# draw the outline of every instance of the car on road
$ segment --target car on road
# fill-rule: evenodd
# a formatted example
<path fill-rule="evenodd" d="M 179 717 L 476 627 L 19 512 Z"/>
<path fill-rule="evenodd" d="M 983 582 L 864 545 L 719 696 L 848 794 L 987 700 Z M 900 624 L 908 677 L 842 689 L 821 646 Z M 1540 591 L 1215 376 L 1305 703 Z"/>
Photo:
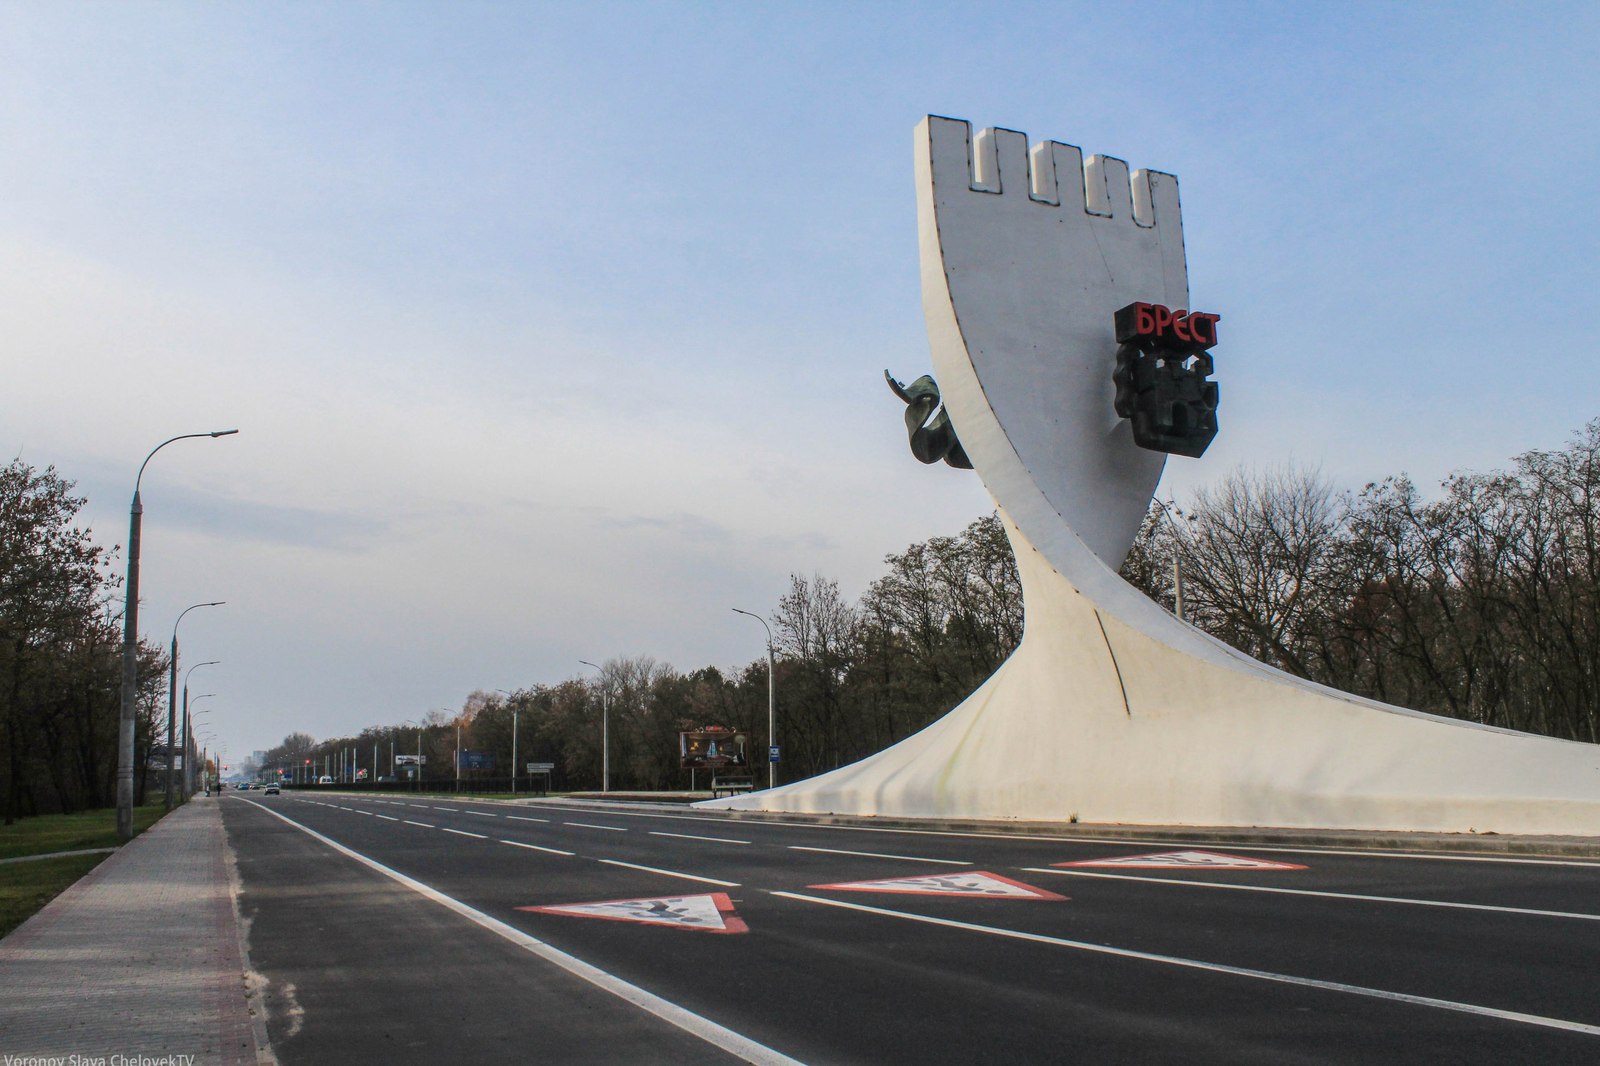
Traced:
<path fill-rule="evenodd" d="M 280 794 L 280 785 L 274 781 L 265 785 L 263 790 L 265 795 L 275 795 Z"/>
<path fill-rule="evenodd" d="M 318 785 L 333 785 L 333 778 L 329 775 L 321 775 L 318 780 Z"/>

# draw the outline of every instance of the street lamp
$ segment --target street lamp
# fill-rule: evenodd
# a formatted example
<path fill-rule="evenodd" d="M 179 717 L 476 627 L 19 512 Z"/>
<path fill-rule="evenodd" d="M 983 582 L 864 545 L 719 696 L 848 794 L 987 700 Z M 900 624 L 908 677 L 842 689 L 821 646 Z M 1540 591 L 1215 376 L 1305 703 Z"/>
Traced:
<path fill-rule="evenodd" d="M 184 799 L 192 795 L 195 787 L 191 756 L 193 752 L 194 739 L 190 724 L 189 707 L 189 699 L 187 689 L 187 680 L 194 670 L 203 666 L 219 664 L 221 660 L 214 660 L 195 664 L 185 672 L 183 684 L 183 702 L 185 749 L 185 784 Z"/>
<path fill-rule="evenodd" d="M 212 714 L 215 708 L 193 712 L 193 718 L 197 727 L 199 724 L 198 719 L 206 716 Z M 193 702 L 197 703 L 204 698 L 211 698 L 216 694 L 202 694 L 195 697 Z"/>
<path fill-rule="evenodd" d="M 763 625 L 767 635 L 767 646 L 769 665 L 769 751 L 768 755 L 769 779 L 768 788 L 772 788 L 776 786 L 777 744 L 775 729 L 775 662 L 771 630 L 765 619 L 759 615 L 736 608 L 731 609 L 736 613 L 754 618 Z"/>
<path fill-rule="evenodd" d="M 602 792 L 609 792 L 609 747 L 608 728 L 609 706 L 609 689 L 605 684 L 604 671 L 600 666 L 584 660 L 579 660 L 580 664 L 585 665 L 597 670 L 601 674 L 602 690 Z"/>
<path fill-rule="evenodd" d="M 164 441 L 149 453 L 139 469 L 131 505 L 123 644 L 117 780 L 117 837 L 124 843 L 133 837 L 133 759 L 137 669 L 137 617 L 141 527 L 143 510 L 140 495 L 140 485 L 145 467 L 158 450 L 177 440 L 201 437 L 218 437 L 238 433 L 236 429 L 181 435 Z"/>
<path fill-rule="evenodd" d="M 1183 582 L 1180 559 L 1180 552 L 1175 541 L 1173 555 L 1174 609 L 1175 617 L 1181 621 L 1185 619 Z M 1176 537 L 1186 540 L 1191 539 L 1187 533 L 1181 533 L 1166 504 L 1157 497 L 1153 497 L 1153 502 L 1157 505 Z"/>
<path fill-rule="evenodd" d="M 196 608 L 223 605 L 225 600 L 192 605 L 181 612 L 174 624 L 170 648 L 169 671 L 169 715 L 167 727 L 167 761 L 164 804 L 166 810 L 170 811 L 173 803 L 173 778 L 175 770 L 174 735 L 176 714 L 178 646 L 177 639 L 178 625 L 189 611 Z"/>
<path fill-rule="evenodd" d="M 508 701 L 512 701 L 513 713 L 513 743 L 511 773 L 511 790 L 514 795 L 517 790 L 517 776 L 516 771 L 518 764 L 518 725 L 519 705 L 515 700 L 513 694 L 505 690 L 496 689 L 495 691 L 508 696 Z"/>

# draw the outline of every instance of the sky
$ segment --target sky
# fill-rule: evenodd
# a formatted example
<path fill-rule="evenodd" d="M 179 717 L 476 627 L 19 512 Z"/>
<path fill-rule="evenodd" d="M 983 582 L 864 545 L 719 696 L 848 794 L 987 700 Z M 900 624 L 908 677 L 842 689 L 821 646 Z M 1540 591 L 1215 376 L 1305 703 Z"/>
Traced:
<path fill-rule="evenodd" d="M 733 606 L 769 615 L 793 574 L 825 576 L 854 599 L 907 544 L 956 532 L 993 506 L 973 473 L 916 464 L 883 369 L 906 381 L 929 371 L 917 256 L 912 130 L 927 113 L 1020 130 L 1179 175 L 1193 306 L 1224 314 L 1216 356 L 1221 432 L 1203 460 L 1171 459 L 1159 493 L 1178 500 L 1238 468 L 1296 462 L 1347 488 L 1406 471 L 1426 489 L 1456 469 L 1494 469 L 1527 449 L 1557 447 L 1600 412 L 1595 380 L 1600 9 L 1591 4 L 1415 3 L 173 3 L 0 0 L 0 453 L 75 479 L 97 542 L 122 545 L 138 464 L 168 436 L 238 427 L 238 436 L 177 441 L 152 460 L 142 480 L 141 635 L 164 646 L 188 604 L 225 600 L 182 620 L 181 666 L 221 659 L 192 677 L 191 694 L 214 693 L 208 727 L 235 758 L 300 731 L 327 738 L 459 707 L 470 693 L 581 677 L 579 661 L 647 655 L 680 668 L 735 667 L 764 656 L 764 633 Z"/>

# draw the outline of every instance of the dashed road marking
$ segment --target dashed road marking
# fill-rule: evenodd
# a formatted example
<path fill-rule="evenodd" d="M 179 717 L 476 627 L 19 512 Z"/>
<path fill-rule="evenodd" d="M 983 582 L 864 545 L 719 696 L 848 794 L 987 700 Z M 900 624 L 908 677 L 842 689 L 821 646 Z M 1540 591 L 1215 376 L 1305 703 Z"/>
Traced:
<path fill-rule="evenodd" d="M 443 826 L 442 831 L 453 834 L 465 836 L 478 839 L 488 839 L 485 835 L 455 829 Z"/>
<path fill-rule="evenodd" d="M 610 859 L 600 859 L 598 862 L 673 877 L 728 887 L 740 887 L 739 883 L 698 875 L 668 870 Z"/>
<path fill-rule="evenodd" d="M 561 824 L 569 826 L 604 830 L 611 831 L 624 832 L 628 831 L 627 828 L 586 823 L 565 822 Z"/>
<path fill-rule="evenodd" d="M 714 837 L 655 831 L 650 831 L 649 835 L 674 838 L 713 842 L 720 842 L 749 845 L 751 841 L 728 838 Z"/>
<path fill-rule="evenodd" d="M 506 839 L 500 839 L 500 842 L 506 844 L 530 850 L 533 850 L 570 857 L 576 854 L 573 852 Z"/>
<path fill-rule="evenodd" d="M 972 866 L 971 862 L 892 854 L 873 853 L 805 846 L 789 846 L 788 850 L 794 850 L 854 856 L 934 863 L 939 864 L 965 866 Z"/>
<path fill-rule="evenodd" d="M 432 825 L 406 819 L 402 820 L 407 824 L 428 828 L 436 828 Z"/>
<path fill-rule="evenodd" d="M 548 824 L 550 819 L 506 815 L 507 820 L 515 820 L 528 822 L 543 823 Z"/>

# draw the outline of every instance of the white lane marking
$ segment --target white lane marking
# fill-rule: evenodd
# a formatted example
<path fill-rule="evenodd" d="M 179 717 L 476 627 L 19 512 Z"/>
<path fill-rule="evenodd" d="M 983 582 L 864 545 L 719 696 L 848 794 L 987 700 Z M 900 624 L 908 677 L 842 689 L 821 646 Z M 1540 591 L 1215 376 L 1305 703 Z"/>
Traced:
<path fill-rule="evenodd" d="M 1452 1011 L 1600 1037 L 1600 1026 L 1472 1004 L 1360 986 L 1115 947 L 996 927 L 775 890 L 774 896 L 868 913 L 1105 955 L 1255 979 L 1276 983 L 1356 995 L 1383 1000 Z"/>
<path fill-rule="evenodd" d="M 590 828 L 603 830 L 624 832 L 628 831 L 626 828 L 603 825 L 585 823 L 563 822 L 562 824 L 569 826 Z"/>
<path fill-rule="evenodd" d="M 739 883 L 703 876 L 667 870 L 610 859 L 600 859 L 599 862 L 667 876 L 728 887 L 740 887 Z"/>
<path fill-rule="evenodd" d="M 354 812 L 361 814 L 365 816 L 375 816 L 371 813 L 373 812 L 359 811 Z"/>
<path fill-rule="evenodd" d="M 443 827 L 442 831 L 449 833 L 480 839 L 488 839 L 485 835 L 454 829 L 447 827 Z"/>
<path fill-rule="evenodd" d="M 496 818 L 501 816 L 491 813 L 481 812 L 470 810 L 466 810 L 463 812 L 471 815 L 483 817 Z"/>
<path fill-rule="evenodd" d="M 434 806 L 432 809 L 454 813 L 461 813 L 460 809 L 448 808 Z"/>
<path fill-rule="evenodd" d="M 335 841 L 254 801 L 248 801 L 347 857 L 378 872 L 552 964 L 702 1040 L 756 1066 L 805 1066 L 796 1060 L 583 961 Z"/>
<path fill-rule="evenodd" d="M 802 846 L 789 846 L 789 850 L 796 850 L 863 857 L 903 860 L 963 866 L 971 866 L 971 862 L 890 854 L 874 853 Z"/>
<path fill-rule="evenodd" d="M 655 831 L 650 831 L 648 835 L 713 842 L 722 842 L 749 845 L 751 841 L 728 838 L 714 837 Z"/>
<path fill-rule="evenodd" d="M 430 809 L 427 805 L 411 803 L 406 805 L 414 808 L 423 809 Z"/>
<path fill-rule="evenodd" d="M 406 819 L 403 823 L 428 828 L 434 828 L 435 826 L 427 823 L 423 823 Z"/>
<path fill-rule="evenodd" d="M 1451 901 L 1344 893 L 1328 891 L 1226 883 L 1182 879 L 1042 868 L 1022 868 L 1027 872 L 1110 879 L 1182 886 L 1271 893 L 1368 902 L 1403 904 L 1501 913 L 1600 921 L 1600 914 L 1541 910 L 1500 905 L 1476 904 Z"/>
<path fill-rule="evenodd" d="M 768 819 L 727 819 L 712 813 L 689 815 L 617 810 L 606 810 L 609 816 L 720 824 L 727 824 L 731 821 L 747 826 L 775 826 L 804 829 L 904 835 L 1103 845 L 1139 844 L 1172 847 L 1225 847 L 1232 850 L 1349 856 L 1368 858 L 1389 858 L 1599 868 L 1600 859 L 1567 859 L 1498 855 L 1471 855 L 1442 852 L 1421 852 L 1386 849 L 1367 850 L 1314 845 L 1291 846 L 1242 844 L 1223 839 L 1199 838 L 1190 839 L 1127 837 L 1088 837 L 1068 835 L 1032 834 L 836 825 Z M 591 813 L 591 808 L 541 804 L 539 809 Z"/>
<path fill-rule="evenodd" d="M 506 844 L 532 850 L 572 857 L 576 853 L 568 851 L 505 839 L 501 839 L 500 842 Z"/>
<path fill-rule="evenodd" d="M 515 816 L 506 815 L 507 820 L 515 820 L 529 822 L 543 823 L 547 824 L 551 821 L 549 819 Z"/>
<path fill-rule="evenodd" d="M 338 806 L 337 809 L 346 811 L 355 812 L 353 808 L 342 806 Z"/>
<path fill-rule="evenodd" d="M 399 821 L 397 817 L 380 814 L 378 814 L 375 816 L 381 819 L 395 821 Z"/>

